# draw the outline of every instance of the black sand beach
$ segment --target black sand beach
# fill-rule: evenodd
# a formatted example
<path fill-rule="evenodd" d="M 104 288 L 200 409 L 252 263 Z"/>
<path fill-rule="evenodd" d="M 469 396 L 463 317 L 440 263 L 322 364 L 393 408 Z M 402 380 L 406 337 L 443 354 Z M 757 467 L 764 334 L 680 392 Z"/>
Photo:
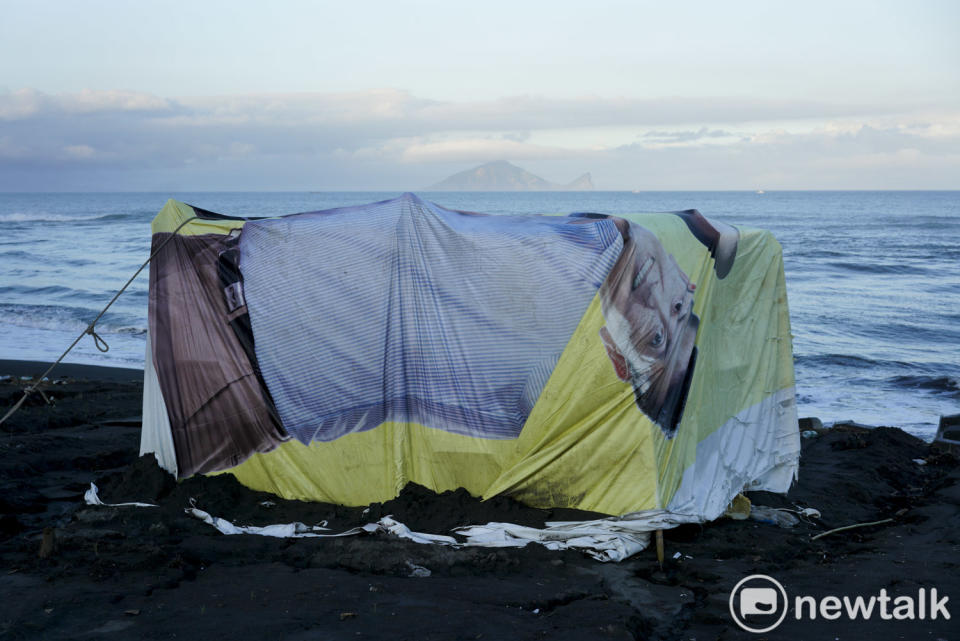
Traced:
<path fill-rule="evenodd" d="M 241 487 L 230 475 L 194 478 L 176 484 L 150 457 L 138 459 L 141 372 L 66 365 L 57 368 L 45 390 L 52 407 L 36 394 L 0 430 L 0 639 L 165 639 L 169 638 L 290 639 L 950 639 L 960 630 L 955 620 L 836 620 L 796 621 L 792 609 L 780 627 L 761 635 L 738 630 L 727 607 L 730 590 L 743 578 L 760 572 L 780 580 L 789 595 L 827 596 L 916 595 L 919 588 L 936 588 L 953 616 L 960 616 L 960 472 L 956 459 L 895 428 L 824 430 L 817 438 L 804 439 L 799 481 L 786 497 L 761 493 L 748 494 L 755 506 L 816 508 L 822 515 L 789 529 L 753 520 L 724 520 L 666 531 L 666 560 L 661 570 L 652 548 L 620 564 L 601 564 L 578 552 L 552 552 L 534 544 L 522 549 L 448 548 L 417 544 L 381 534 L 334 539 L 279 539 L 246 535 L 226 536 L 183 512 L 193 498 L 200 509 L 240 524 L 328 521 L 334 532 L 390 515 L 415 530 L 446 534 L 453 526 L 499 520 L 538 526 L 546 520 L 576 518 L 568 511 L 533 510 L 503 497 L 482 503 L 461 491 L 438 494 L 410 485 L 397 499 L 365 509 L 285 501 Z M 0 412 L 18 401 L 25 376 L 44 371 L 46 364 L 0 361 Z M 142 501 L 159 504 L 154 508 L 85 506 L 82 494 L 96 481 L 103 502 Z M 832 528 L 886 519 L 888 523 L 810 539 Z"/>

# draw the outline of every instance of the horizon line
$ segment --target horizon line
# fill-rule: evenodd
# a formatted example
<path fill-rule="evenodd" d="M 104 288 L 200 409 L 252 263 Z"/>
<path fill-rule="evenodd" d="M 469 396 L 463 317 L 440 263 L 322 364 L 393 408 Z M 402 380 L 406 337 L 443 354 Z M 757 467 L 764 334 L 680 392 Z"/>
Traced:
<path fill-rule="evenodd" d="M 405 189 L 270 189 L 248 190 L 220 189 L 176 189 L 112 190 L 72 190 L 16 191 L 0 190 L 1 195 L 31 194 L 145 194 L 168 193 L 288 193 L 324 194 L 329 193 L 412 193 L 527 194 L 578 194 L 611 193 L 639 194 L 646 193 L 753 193 L 757 195 L 776 193 L 810 192 L 827 193 L 860 192 L 901 193 L 960 192 L 960 187 L 955 188 L 880 189 L 860 188 L 834 188 L 830 189 L 812 188 L 770 189 L 607 189 L 581 190 L 455 190 Z"/>

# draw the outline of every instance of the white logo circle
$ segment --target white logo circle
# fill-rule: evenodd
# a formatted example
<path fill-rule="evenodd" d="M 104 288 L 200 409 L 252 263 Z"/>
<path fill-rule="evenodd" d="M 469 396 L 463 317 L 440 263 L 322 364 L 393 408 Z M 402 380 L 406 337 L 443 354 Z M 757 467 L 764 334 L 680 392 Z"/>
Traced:
<path fill-rule="evenodd" d="M 729 602 L 730 614 L 739 627 L 746 631 L 754 633 L 763 633 L 774 629 L 780 625 L 785 618 L 788 610 L 787 595 L 783 586 L 776 580 L 766 575 L 760 574 L 753 574 L 739 581 L 730 593 Z M 756 615 L 769 617 L 773 615 L 780 610 L 780 615 L 773 624 L 762 627 L 754 627 L 745 622 L 745 617 Z M 744 587 L 748 582 L 755 582 L 754 586 Z"/>

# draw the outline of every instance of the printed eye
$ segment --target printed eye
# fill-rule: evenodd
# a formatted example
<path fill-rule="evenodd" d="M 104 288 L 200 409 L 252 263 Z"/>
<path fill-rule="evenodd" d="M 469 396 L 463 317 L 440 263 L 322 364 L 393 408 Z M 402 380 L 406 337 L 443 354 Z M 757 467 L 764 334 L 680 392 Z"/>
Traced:
<path fill-rule="evenodd" d="M 679 314 L 681 312 L 683 305 L 683 299 L 679 298 L 673 302 L 673 310 L 675 314 Z"/>
<path fill-rule="evenodd" d="M 658 347 L 663 344 L 664 338 L 664 333 L 662 328 L 660 328 L 651 340 L 650 345 L 654 347 Z"/>

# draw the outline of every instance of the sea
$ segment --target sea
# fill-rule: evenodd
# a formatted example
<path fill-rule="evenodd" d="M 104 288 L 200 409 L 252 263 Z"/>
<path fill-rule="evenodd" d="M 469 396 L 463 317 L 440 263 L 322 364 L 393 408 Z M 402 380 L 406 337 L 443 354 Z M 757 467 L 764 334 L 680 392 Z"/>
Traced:
<path fill-rule="evenodd" d="M 933 438 L 940 415 L 960 414 L 960 191 L 592 192 L 416 192 L 419 197 L 449 208 L 499 214 L 594 212 L 613 214 L 697 209 L 707 216 L 738 226 L 770 229 L 783 248 L 792 329 L 799 416 L 817 416 L 826 424 L 842 421 L 898 426 L 928 441 Z M 149 255 L 151 220 L 170 197 L 224 215 L 271 216 L 373 202 L 398 196 L 401 192 L 199 192 L 195 193 L 0 193 L 0 359 L 53 361 L 73 342 Z M 90 336 L 85 336 L 64 361 L 118 367 L 143 367 L 147 323 L 148 277 L 145 269 L 96 326 L 110 351 L 100 352 Z"/>

